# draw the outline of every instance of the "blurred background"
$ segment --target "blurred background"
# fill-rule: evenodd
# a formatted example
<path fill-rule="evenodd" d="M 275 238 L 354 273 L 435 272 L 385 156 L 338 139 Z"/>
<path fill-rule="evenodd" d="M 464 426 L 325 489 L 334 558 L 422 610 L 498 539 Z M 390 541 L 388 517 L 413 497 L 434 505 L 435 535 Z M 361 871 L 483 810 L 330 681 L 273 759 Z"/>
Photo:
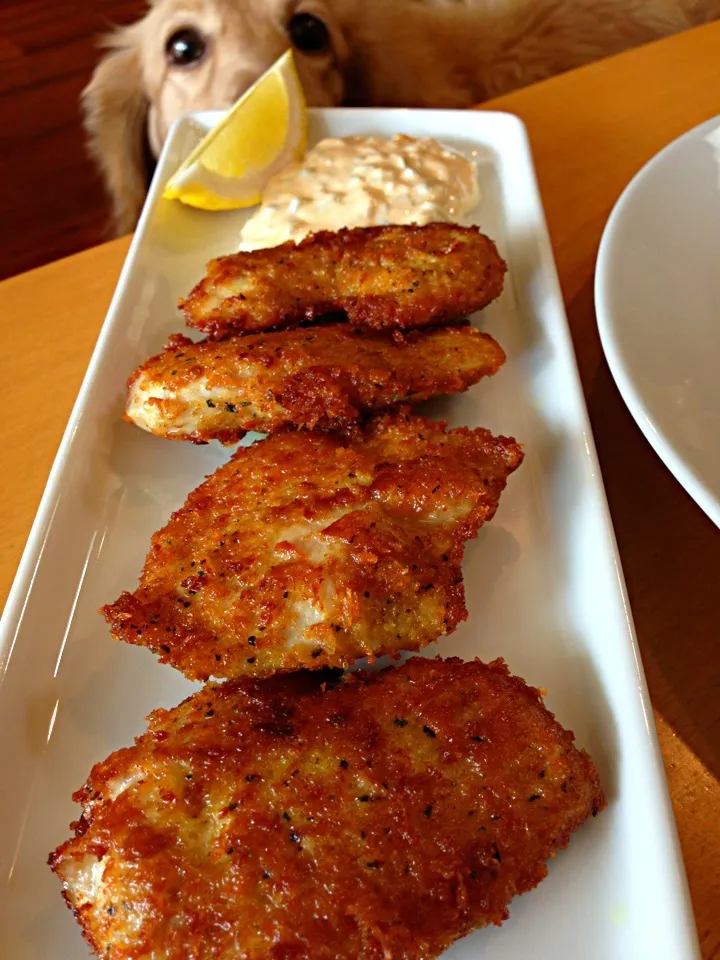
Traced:
<path fill-rule="evenodd" d="M 99 57 L 99 37 L 113 25 L 132 22 L 146 10 L 145 0 L 0 0 L 0 279 L 54 260 L 107 239 L 108 208 L 98 174 L 86 154 L 78 99 Z"/>

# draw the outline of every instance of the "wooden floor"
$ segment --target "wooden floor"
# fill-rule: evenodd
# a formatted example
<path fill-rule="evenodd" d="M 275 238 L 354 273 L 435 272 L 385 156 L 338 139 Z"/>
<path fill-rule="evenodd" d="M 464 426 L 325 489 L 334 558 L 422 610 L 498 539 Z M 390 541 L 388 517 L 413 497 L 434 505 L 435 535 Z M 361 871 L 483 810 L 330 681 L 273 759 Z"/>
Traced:
<path fill-rule="evenodd" d="M 0 279 L 72 253 L 105 240 L 108 210 L 100 181 L 85 151 L 78 99 L 100 55 L 97 40 L 111 25 L 131 22 L 141 16 L 147 4 L 141 0 L 0 0 L 0 227 Z"/>

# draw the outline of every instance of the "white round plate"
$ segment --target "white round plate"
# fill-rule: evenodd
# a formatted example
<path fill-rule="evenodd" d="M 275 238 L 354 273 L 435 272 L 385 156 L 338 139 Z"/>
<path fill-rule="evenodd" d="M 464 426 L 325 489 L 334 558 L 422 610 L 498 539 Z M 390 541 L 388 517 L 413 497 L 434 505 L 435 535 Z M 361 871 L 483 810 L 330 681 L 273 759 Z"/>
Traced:
<path fill-rule="evenodd" d="M 621 197 L 608 221 L 599 250 L 595 281 L 595 300 L 600 335 L 610 369 L 626 404 L 652 446 L 677 479 L 716 525 L 720 526 L 720 133 L 715 147 L 708 138 L 720 128 L 720 116 L 687 133 L 663 150 L 636 175 Z"/>

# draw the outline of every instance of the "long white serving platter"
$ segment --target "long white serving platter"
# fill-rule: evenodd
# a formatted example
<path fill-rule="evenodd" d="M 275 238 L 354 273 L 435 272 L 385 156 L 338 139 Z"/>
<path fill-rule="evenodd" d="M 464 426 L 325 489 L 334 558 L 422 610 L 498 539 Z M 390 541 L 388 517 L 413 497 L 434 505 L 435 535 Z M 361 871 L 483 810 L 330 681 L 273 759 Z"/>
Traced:
<path fill-rule="evenodd" d="M 327 135 L 430 135 L 473 155 L 478 162 L 484 196 L 473 218 L 496 240 L 510 267 L 503 298 L 474 320 L 498 339 L 509 354 L 507 366 L 493 379 L 427 409 L 457 425 L 484 426 L 523 441 L 527 460 L 509 484 L 495 519 L 466 550 L 465 579 L 470 618 L 456 633 L 427 649 L 426 654 L 506 659 L 513 671 L 547 692 L 547 704 L 594 757 L 609 798 L 609 808 L 577 834 L 538 889 L 515 902 L 504 928 L 482 930 L 455 945 L 446 956 L 455 960 L 691 960 L 699 955 L 679 849 L 611 523 L 577 372 L 525 130 L 516 118 L 502 114 L 443 111 L 328 110 L 311 112 L 310 142 Z M 121 420 L 126 378 L 138 363 L 161 348 L 168 334 L 184 329 L 174 304 L 198 280 L 209 257 L 235 250 L 244 213 L 208 214 L 160 199 L 164 181 L 218 115 L 185 119 L 175 127 L 163 153 L 144 212 L 50 478 L 3 617 L 0 635 L 0 880 L 0 954 L 10 960 L 81 960 L 88 952 L 46 863 L 48 852 L 69 835 L 68 825 L 79 810 L 70 800 L 93 764 L 140 733 L 149 710 L 178 703 L 192 688 L 175 670 L 159 665 L 149 652 L 112 642 L 96 609 L 135 584 L 151 535 L 201 479 L 230 455 L 216 444 L 200 448 L 153 438 Z"/>

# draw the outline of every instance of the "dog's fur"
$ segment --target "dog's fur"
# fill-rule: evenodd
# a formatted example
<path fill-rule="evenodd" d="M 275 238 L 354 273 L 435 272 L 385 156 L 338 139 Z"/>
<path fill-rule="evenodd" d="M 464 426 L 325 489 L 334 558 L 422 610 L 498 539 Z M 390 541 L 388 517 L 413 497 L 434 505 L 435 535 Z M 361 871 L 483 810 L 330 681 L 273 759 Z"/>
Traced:
<path fill-rule="evenodd" d="M 285 29 L 292 14 L 310 12 L 325 22 L 331 38 L 331 51 L 315 54 L 296 53 L 296 62 L 309 104 L 430 107 L 464 107 L 651 40 L 720 17 L 720 0 L 150 0 L 150 10 L 139 23 L 117 30 L 106 42 L 109 52 L 96 69 L 83 97 L 86 125 L 92 151 L 100 167 L 113 204 L 113 228 L 118 235 L 134 228 L 147 188 L 148 152 L 156 158 L 172 122 L 186 111 L 227 107 L 291 45 Z M 178 29 L 192 26 L 211 40 L 205 60 L 191 68 L 168 66 L 164 52 L 167 39 Z"/>

